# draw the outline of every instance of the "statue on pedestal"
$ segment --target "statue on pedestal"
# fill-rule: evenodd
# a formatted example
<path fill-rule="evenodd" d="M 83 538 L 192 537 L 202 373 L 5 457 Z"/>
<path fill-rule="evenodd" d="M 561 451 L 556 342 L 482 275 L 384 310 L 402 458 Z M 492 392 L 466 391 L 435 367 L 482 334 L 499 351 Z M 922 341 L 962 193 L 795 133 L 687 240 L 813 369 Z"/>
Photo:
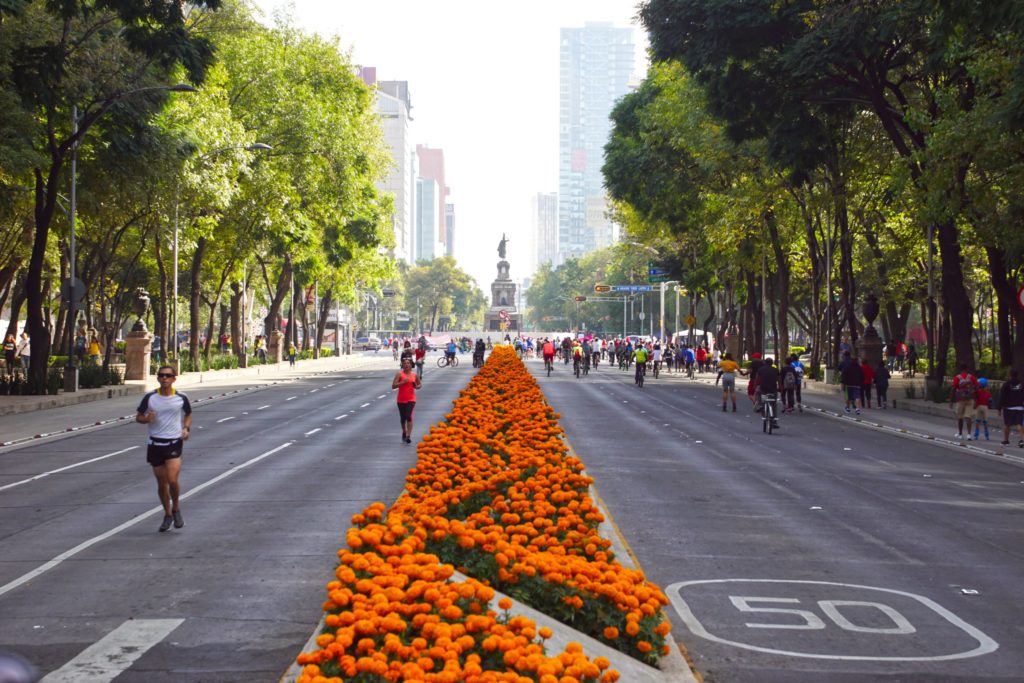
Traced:
<path fill-rule="evenodd" d="M 506 249 L 507 239 L 504 232 L 502 238 L 499 243 L 498 248 L 498 254 L 501 259 L 506 259 Z"/>

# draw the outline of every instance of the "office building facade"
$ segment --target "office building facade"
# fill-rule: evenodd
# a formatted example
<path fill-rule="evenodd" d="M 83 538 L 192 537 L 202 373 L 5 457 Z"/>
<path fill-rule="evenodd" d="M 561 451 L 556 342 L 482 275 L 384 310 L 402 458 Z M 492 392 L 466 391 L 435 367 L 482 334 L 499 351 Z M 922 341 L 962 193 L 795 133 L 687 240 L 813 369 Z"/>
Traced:
<path fill-rule="evenodd" d="M 632 28 L 618 28 L 607 22 L 588 22 L 581 28 L 561 28 L 560 67 L 558 237 L 556 265 L 610 244 L 614 236 L 614 228 L 605 217 L 607 204 L 601 169 L 604 158 L 604 148 L 611 130 L 610 113 L 616 101 L 627 93 L 635 66 L 635 48 Z"/>

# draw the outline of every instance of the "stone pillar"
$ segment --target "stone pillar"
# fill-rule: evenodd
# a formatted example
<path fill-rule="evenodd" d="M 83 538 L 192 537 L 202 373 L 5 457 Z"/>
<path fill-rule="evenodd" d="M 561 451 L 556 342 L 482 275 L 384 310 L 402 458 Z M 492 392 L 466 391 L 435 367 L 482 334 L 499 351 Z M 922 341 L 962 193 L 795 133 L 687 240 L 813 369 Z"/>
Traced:
<path fill-rule="evenodd" d="M 281 363 L 283 356 L 283 352 L 284 334 L 278 330 L 273 330 L 267 337 L 267 347 L 268 361 L 271 363 Z"/>
<path fill-rule="evenodd" d="M 861 361 L 866 362 L 874 369 L 882 361 L 882 351 L 883 343 L 872 323 L 879 313 L 879 304 L 877 298 L 871 293 L 864 302 L 862 309 L 867 322 L 864 336 L 858 340 L 856 351 Z"/>
<path fill-rule="evenodd" d="M 125 359 L 125 380 L 146 380 L 149 375 L 152 335 L 144 330 L 133 330 L 126 336 Z"/>
<path fill-rule="evenodd" d="M 882 355 L 883 342 L 873 326 L 869 326 L 866 330 L 864 336 L 857 341 L 857 354 L 863 363 L 865 361 L 873 368 L 877 367 L 882 360 Z"/>

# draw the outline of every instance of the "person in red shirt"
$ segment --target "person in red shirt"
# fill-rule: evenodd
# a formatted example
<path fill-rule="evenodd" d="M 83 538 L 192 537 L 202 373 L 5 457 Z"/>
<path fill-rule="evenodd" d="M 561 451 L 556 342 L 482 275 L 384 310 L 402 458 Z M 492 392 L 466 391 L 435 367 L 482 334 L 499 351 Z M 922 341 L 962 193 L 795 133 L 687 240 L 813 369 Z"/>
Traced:
<path fill-rule="evenodd" d="M 421 379 L 413 370 L 411 358 L 405 357 L 402 361 L 401 369 L 393 379 L 392 388 L 398 390 L 397 397 L 397 402 L 402 428 L 402 442 L 411 444 L 411 435 L 413 424 L 413 412 L 416 401 L 415 390 L 421 388 Z"/>
<path fill-rule="evenodd" d="M 695 354 L 698 370 L 698 372 L 704 372 L 706 367 L 707 357 L 707 352 L 704 346 L 698 346 Z"/>
<path fill-rule="evenodd" d="M 985 440 L 989 440 L 989 433 L 987 417 L 991 400 L 991 394 L 987 389 L 987 379 L 983 377 L 977 379 L 978 388 L 975 394 L 974 421 L 975 424 L 973 438 L 975 441 L 979 440 L 979 431 L 983 426 Z"/>
<path fill-rule="evenodd" d="M 420 378 L 422 378 L 426 352 L 426 348 L 425 344 L 419 344 L 414 351 L 415 367 L 416 375 Z"/>
<path fill-rule="evenodd" d="M 975 399 L 978 388 L 977 379 L 970 373 L 966 364 L 961 364 L 960 373 L 953 378 L 950 400 L 950 406 L 954 409 L 957 420 L 957 430 L 956 438 L 964 439 L 963 430 L 965 421 L 968 429 L 968 437 L 970 433 L 971 416 L 975 409 Z"/>
<path fill-rule="evenodd" d="M 874 370 L 870 365 L 866 359 L 862 363 L 863 381 L 861 395 L 861 404 L 862 408 L 871 408 L 871 391 L 874 380 Z"/>

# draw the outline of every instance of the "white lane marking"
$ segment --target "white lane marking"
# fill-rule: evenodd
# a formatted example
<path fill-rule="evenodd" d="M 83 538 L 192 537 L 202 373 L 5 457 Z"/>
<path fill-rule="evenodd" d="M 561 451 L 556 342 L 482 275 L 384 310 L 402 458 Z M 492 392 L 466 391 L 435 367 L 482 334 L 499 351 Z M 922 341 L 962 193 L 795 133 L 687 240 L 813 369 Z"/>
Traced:
<path fill-rule="evenodd" d="M 24 480 L 19 481 L 0 486 L 0 491 L 15 487 L 33 481 L 64 471 L 121 454 L 139 447 L 137 446 L 132 446 L 127 448 L 104 455 L 53 470 L 44 472 Z"/>
<path fill-rule="evenodd" d="M 384 394 L 377 397 L 377 399 L 381 399 L 386 397 L 387 395 L 388 394 Z"/>
<path fill-rule="evenodd" d="M 316 428 L 314 429 L 309 431 L 304 434 L 305 436 L 309 436 L 318 432 L 322 429 L 320 428 Z"/>
<path fill-rule="evenodd" d="M 292 396 L 294 397 L 287 398 L 286 401 L 290 401 L 295 399 L 298 397 L 296 396 Z"/>
<path fill-rule="evenodd" d="M 349 415 L 347 414 L 342 414 L 344 415 L 340 415 L 334 418 L 334 420 L 340 420 L 347 417 Z"/>
<path fill-rule="evenodd" d="M 364 408 L 370 405 L 370 403 L 365 403 L 361 405 L 360 408 Z"/>
<path fill-rule="evenodd" d="M 217 420 L 217 423 L 222 423 L 231 420 L 235 419 L 235 416 L 228 416 L 230 417 L 223 418 L 219 420 Z"/>
<path fill-rule="evenodd" d="M 265 405 L 260 407 L 256 410 L 261 410 L 266 409 L 272 407 L 269 405 Z"/>
<path fill-rule="evenodd" d="M 101 683 L 111 681 L 129 668 L 138 659 L 183 623 L 185 619 L 134 619 L 124 622 L 105 637 L 88 647 L 62 667 L 43 678 L 41 683 L 80 683 L 85 680 L 91 683 Z"/>
<path fill-rule="evenodd" d="M 139 514 L 114 528 L 85 541 L 53 558 L 47 562 L 6 584 L 0 587 L 0 595 L 4 595 L 17 587 L 58 566 L 64 561 L 134 525 L 158 513 L 163 513 L 163 506 L 157 506 Z M 180 496 L 180 500 L 185 500 L 241 470 L 290 446 L 294 442 L 287 442 L 234 467 L 199 485 Z"/>
<path fill-rule="evenodd" d="M 315 390 L 312 390 L 308 393 L 316 393 L 320 390 L 318 389 L 313 389 Z"/>
<path fill-rule="evenodd" d="M 849 661 L 905 662 L 918 661 L 926 662 L 947 661 L 971 658 L 991 653 L 999 649 L 999 644 L 988 636 L 929 598 L 913 593 L 879 587 L 845 583 L 803 580 L 767 579 L 716 579 L 679 582 L 666 587 L 665 593 L 683 621 L 694 635 L 710 640 L 743 649 L 764 653 L 804 658 Z M 952 654 L 932 656 L 869 656 L 824 654 L 778 650 L 730 640 L 710 633 L 692 611 L 682 595 L 681 589 L 689 586 L 703 584 L 738 583 L 795 584 L 814 586 L 834 586 L 880 592 L 905 597 L 920 603 L 934 612 L 977 642 L 978 646 L 971 650 Z"/>

